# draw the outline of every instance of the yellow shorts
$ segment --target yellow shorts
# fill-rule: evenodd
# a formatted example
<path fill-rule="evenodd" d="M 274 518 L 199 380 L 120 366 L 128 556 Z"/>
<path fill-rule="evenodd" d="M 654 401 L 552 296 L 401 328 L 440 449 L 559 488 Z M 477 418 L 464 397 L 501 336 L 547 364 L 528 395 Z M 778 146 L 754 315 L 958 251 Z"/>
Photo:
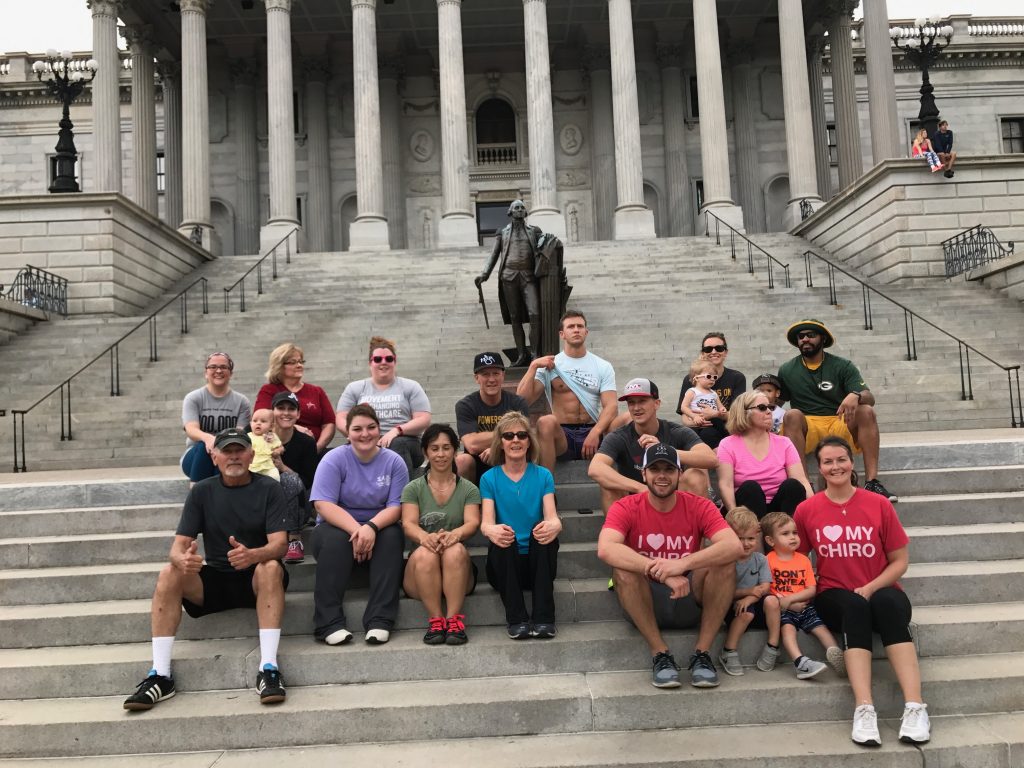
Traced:
<path fill-rule="evenodd" d="M 857 444 L 843 419 L 837 415 L 821 416 L 805 415 L 807 430 L 805 441 L 805 454 L 812 453 L 819 443 L 827 436 L 839 436 L 848 442 L 855 453 L 861 453 L 861 449 Z"/>

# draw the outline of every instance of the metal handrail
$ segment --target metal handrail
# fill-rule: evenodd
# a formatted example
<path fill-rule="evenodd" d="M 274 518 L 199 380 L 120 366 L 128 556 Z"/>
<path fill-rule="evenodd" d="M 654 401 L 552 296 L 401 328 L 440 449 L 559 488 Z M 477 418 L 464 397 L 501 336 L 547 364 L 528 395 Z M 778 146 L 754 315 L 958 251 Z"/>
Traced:
<path fill-rule="evenodd" d="M 29 264 L 19 271 L 9 289 L 3 295 L 7 298 L 22 305 L 48 312 L 55 312 L 66 318 L 68 314 L 67 303 L 68 279 Z"/>
<path fill-rule="evenodd" d="M 865 330 L 874 330 L 871 303 L 871 292 L 903 310 L 907 356 L 908 361 L 917 360 L 916 334 L 914 328 L 915 320 L 924 323 L 957 343 L 960 362 L 961 400 L 974 400 L 973 385 L 971 378 L 971 353 L 993 364 L 1005 372 L 1007 376 L 1012 427 L 1024 427 L 1024 407 L 1021 402 L 1020 371 L 1021 365 L 1006 365 L 994 359 L 962 339 L 947 331 L 862 279 L 815 252 L 808 250 L 804 252 L 806 286 L 814 288 L 811 266 L 811 256 L 815 257 L 826 265 L 829 284 L 829 301 L 832 306 L 838 306 L 835 272 L 839 272 L 857 282 L 861 288 Z"/>
<path fill-rule="evenodd" d="M 945 265 L 945 276 L 949 278 L 1012 254 L 1016 246 L 1010 241 L 1005 248 L 989 227 L 977 225 L 942 242 Z"/>
<path fill-rule="evenodd" d="M 25 439 L 25 415 L 59 391 L 61 400 L 61 442 L 72 440 L 71 381 L 104 357 L 109 355 L 110 365 L 110 393 L 112 397 L 121 395 L 119 349 L 121 343 L 145 325 L 148 325 L 149 334 L 150 362 L 158 362 L 156 317 L 166 308 L 177 301 L 180 306 L 180 334 L 188 334 L 188 293 L 197 285 L 202 285 L 202 311 L 204 315 L 209 313 L 207 278 L 200 277 L 167 301 L 55 387 L 25 409 L 12 409 L 14 452 L 14 472 L 26 472 Z"/>
<path fill-rule="evenodd" d="M 224 304 L 224 312 L 229 314 L 231 293 L 235 288 L 240 286 L 240 312 L 246 312 L 245 279 L 255 270 L 257 274 L 257 295 L 263 295 L 262 265 L 269 257 L 272 262 L 271 280 L 276 280 L 278 276 L 277 263 L 277 249 L 284 243 L 286 252 L 286 263 L 291 264 L 291 256 L 290 239 L 292 235 L 299 231 L 299 227 L 294 227 L 229 287 L 223 288 Z"/>
<path fill-rule="evenodd" d="M 783 270 L 785 277 L 785 288 L 791 287 L 789 264 L 783 263 L 746 237 L 743 233 L 739 232 L 726 222 L 722 220 L 710 210 L 704 210 L 705 218 L 705 238 L 710 236 L 708 217 L 715 219 L 715 235 L 716 245 L 721 245 L 720 231 L 719 224 L 723 225 L 729 229 L 731 254 L 733 260 L 736 259 L 735 239 L 737 235 L 747 243 L 747 256 L 748 274 L 755 275 L 753 253 L 754 248 L 767 258 L 768 274 L 768 289 L 775 289 L 772 265 L 776 264 Z"/>

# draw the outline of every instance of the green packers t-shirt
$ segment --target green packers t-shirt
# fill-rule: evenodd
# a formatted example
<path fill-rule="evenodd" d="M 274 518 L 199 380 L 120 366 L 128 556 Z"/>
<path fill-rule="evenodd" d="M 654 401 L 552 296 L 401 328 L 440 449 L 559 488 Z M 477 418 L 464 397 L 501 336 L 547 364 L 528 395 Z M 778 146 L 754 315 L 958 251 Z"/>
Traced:
<path fill-rule="evenodd" d="M 798 356 L 784 363 L 779 369 L 778 376 L 782 384 L 782 398 L 789 401 L 791 407 L 802 411 L 805 415 L 822 416 L 835 415 L 841 401 L 849 394 L 868 389 L 857 367 L 849 360 L 825 352 L 820 366 L 815 370 L 810 370 L 804 365 L 802 356 Z"/>

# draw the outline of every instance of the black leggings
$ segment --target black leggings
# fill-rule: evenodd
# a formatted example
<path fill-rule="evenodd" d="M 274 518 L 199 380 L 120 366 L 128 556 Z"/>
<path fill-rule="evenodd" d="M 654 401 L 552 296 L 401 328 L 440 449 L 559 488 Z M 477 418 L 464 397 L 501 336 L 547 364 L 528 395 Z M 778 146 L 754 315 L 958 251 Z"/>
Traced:
<path fill-rule="evenodd" d="M 887 587 L 877 590 L 868 601 L 852 591 L 835 588 L 819 593 L 813 601 L 819 615 L 829 629 L 835 633 L 843 635 L 847 649 L 854 648 L 872 650 L 872 633 L 879 633 L 883 647 L 901 643 L 912 642 L 909 626 L 911 620 L 912 608 L 909 599 L 903 591 L 894 587 Z"/>
<path fill-rule="evenodd" d="M 782 511 L 792 515 L 798 505 L 806 499 L 806 489 L 797 479 L 787 478 L 780 485 L 772 501 L 767 503 L 765 493 L 758 483 L 752 480 L 747 480 L 735 489 L 735 500 L 737 506 L 744 506 L 750 509 L 760 521 L 770 511 Z"/>

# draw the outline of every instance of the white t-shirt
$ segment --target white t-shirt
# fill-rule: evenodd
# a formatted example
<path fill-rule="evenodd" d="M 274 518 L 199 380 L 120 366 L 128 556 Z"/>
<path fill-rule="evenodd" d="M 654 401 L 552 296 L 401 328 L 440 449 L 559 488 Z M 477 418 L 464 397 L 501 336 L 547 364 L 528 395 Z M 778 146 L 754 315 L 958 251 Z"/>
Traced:
<path fill-rule="evenodd" d="M 601 410 L 601 393 L 608 391 L 616 392 L 615 373 L 610 363 L 589 351 L 582 357 L 571 357 L 563 351 L 555 355 L 555 370 L 550 371 L 544 368 L 537 368 L 535 379 L 544 384 L 547 389 L 552 379 L 562 377 L 596 423 Z M 572 382 L 566 380 L 567 376 Z"/>

